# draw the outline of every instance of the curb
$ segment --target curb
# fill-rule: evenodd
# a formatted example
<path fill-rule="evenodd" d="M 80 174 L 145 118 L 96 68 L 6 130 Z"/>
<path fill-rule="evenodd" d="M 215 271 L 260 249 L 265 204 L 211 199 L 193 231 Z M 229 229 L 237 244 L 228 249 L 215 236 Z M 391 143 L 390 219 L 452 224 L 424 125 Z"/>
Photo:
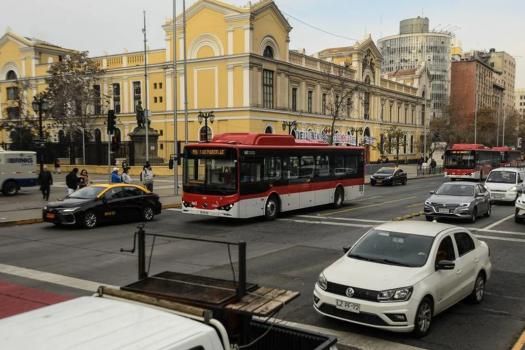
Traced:
<path fill-rule="evenodd" d="M 391 220 L 394 221 L 401 221 L 406 220 L 423 215 L 424 215 L 424 211 L 419 211 L 421 212 L 417 212 L 402 216 L 397 217 Z"/>
<path fill-rule="evenodd" d="M 181 203 L 170 203 L 172 204 L 168 204 L 162 205 L 162 209 L 166 209 L 181 208 Z"/>
<path fill-rule="evenodd" d="M 33 218 L 31 219 L 24 219 L 12 221 L 0 222 L 0 227 L 5 227 L 21 225 L 27 225 L 40 223 L 44 222 L 42 218 Z"/>
<path fill-rule="evenodd" d="M 521 350 L 525 349 L 525 329 L 521 334 L 521 335 L 518 339 L 514 345 L 511 349 L 512 350 Z"/>

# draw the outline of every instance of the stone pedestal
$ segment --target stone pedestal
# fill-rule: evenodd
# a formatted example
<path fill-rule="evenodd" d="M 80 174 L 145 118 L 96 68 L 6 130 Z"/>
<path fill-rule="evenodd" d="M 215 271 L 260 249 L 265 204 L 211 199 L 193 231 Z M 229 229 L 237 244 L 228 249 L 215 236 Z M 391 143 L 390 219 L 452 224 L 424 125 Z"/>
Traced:
<path fill-rule="evenodd" d="M 133 143 L 134 161 L 135 165 L 141 165 L 145 164 L 146 160 L 146 128 L 140 128 L 136 127 L 129 135 L 130 138 Z M 158 156 L 158 141 L 159 133 L 155 130 L 151 128 L 148 128 L 149 161 L 153 165 L 163 164 L 164 160 Z"/>

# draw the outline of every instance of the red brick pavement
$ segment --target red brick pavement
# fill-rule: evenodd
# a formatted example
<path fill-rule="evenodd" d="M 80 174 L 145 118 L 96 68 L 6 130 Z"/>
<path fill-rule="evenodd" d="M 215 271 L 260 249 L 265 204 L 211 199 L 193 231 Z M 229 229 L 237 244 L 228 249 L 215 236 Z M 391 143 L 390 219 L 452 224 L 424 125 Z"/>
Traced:
<path fill-rule="evenodd" d="M 57 294 L 48 292 L 33 288 L 27 287 L 22 285 L 4 282 L 0 281 L 0 319 L 45 306 L 53 304 L 74 298 L 74 296 Z"/>

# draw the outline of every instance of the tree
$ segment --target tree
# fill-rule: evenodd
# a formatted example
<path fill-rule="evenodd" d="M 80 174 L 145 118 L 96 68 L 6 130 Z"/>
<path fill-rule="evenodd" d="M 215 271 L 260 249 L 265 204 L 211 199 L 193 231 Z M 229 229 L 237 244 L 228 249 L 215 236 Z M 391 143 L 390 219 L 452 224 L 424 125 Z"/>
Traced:
<path fill-rule="evenodd" d="M 359 88 L 358 84 L 351 86 L 346 75 L 346 68 L 342 66 L 340 67 L 334 67 L 335 72 L 333 73 L 327 70 L 323 72 L 324 79 L 323 79 L 329 94 L 323 94 L 322 104 L 324 104 L 323 109 L 331 116 L 331 126 L 329 132 L 328 144 L 334 144 L 335 126 L 336 122 L 350 117 L 350 113 L 353 108 L 353 100 L 354 94 Z"/>
<path fill-rule="evenodd" d="M 102 100 L 108 97 L 102 96 L 99 83 L 100 76 L 105 72 L 94 61 L 89 58 L 87 52 L 75 52 L 65 56 L 62 60 L 52 64 L 48 72 L 49 76 L 46 80 L 48 87 L 46 91 L 51 109 L 49 115 L 53 119 L 64 128 L 66 133 L 71 140 L 73 134 L 82 127 L 88 135 L 97 115 L 101 115 Z"/>
<path fill-rule="evenodd" d="M 391 126 L 387 131 L 385 137 L 383 141 L 383 149 L 390 153 L 395 149 L 396 155 L 396 162 L 399 162 L 399 152 L 401 147 L 407 147 L 407 142 L 405 138 L 406 133 L 400 129 L 396 126 Z"/>
<path fill-rule="evenodd" d="M 0 129 L 8 131 L 12 143 L 10 148 L 14 150 L 30 150 L 34 148 L 34 139 L 38 136 L 39 124 L 38 118 L 34 114 L 28 99 L 28 92 L 31 87 L 30 81 L 25 80 L 16 80 L 7 88 L 9 99 L 4 108 L 3 113 L 7 118 L 1 120 Z"/>

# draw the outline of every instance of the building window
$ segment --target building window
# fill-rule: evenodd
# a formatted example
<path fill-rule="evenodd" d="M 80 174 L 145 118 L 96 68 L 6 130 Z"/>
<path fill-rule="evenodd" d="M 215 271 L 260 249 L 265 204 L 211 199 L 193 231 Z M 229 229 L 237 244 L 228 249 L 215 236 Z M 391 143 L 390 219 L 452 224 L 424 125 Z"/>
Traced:
<path fill-rule="evenodd" d="M 347 117 L 351 118 L 352 103 L 351 98 L 347 98 L 346 105 L 347 113 Z"/>
<path fill-rule="evenodd" d="M 6 75 L 6 80 L 15 80 L 17 79 L 17 75 L 16 74 L 13 70 L 9 70 Z"/>
<path fill-rule="evenodd" d="M 163 136 L 163 131 L 161 128 L 159 131 L 160 136 Z"/>
<path fill-rule="evenodd" d="M 265 47 L 263 54 L 264 57 L 273 59 L 274 57 L 274 52 L 272 47 L 268 45 L 268 46 Z"/>
<path fill-rule="evenodd" d="M 163 83 L 161 82 L 158 83 L 158 88 L 161 89 L 163 88 Z"/>
<path fill-rule="evenodd" d="M 153 85 L 153 89 L 157 89 L 157 83 L 154 83 Z"/>
<path fill-rule="evenodd" d="M 19 107 L 9 107 L 7 108 L 6 108 L 8 119 L 18 119 L 20 116 L 20 111 Z"/>
<path fill-rule="evenodd" d="M 161 95 L 159 98 L 159 102 L 162 103 L 163 102 L 163 98 Z"/>
<path fill-rule="evenodd" d="M 412 107 L 411 112 L 411 124 L 414 124 L 414 117 L 415 109 L 416 108 Z"/>
<path fill-rule="evenodd" d="M 268 134 L 273 134 L 273 128 L 271 126 L 267 126 L 265 129 L 265 133 Z"/>
<path fill-rule="evenodd" d="M 292 88 L 292 108 L 291 106 L 293 112 L 297 111 L 297 88 L 293 87 L 295 88 Z"/>
<path fill-rule="evenodd" d="M 413 140 L 413 135 L 411 135 L 410 138 L 410 152 L 411 154 L 414 153 L 413 148 L 414 145 Z"/>
<path fill-rule="evenodd" d="M 154 97 L 154 103 L 157 103 L 158 102 L 158 98 L 156 97 Z"/>
<path fill-rule="evenodd" d="M 273 108 L 274 102 L 274 93 L 273 78 L 273 74 L 274 72 L 270 70 L 263 70 L 263 107 L 266 108 Z"/>
<path fill-rule="evenodd" d="M 141 100 L 141 83 L 140 81 L 136 81 L 134 82 L 133 83 L 133 98 L 134 108 L 134 112 L 136 112 L 136 108 L 138 104 Z"/>
<path fill-rule="evenodd" d="M 365 92 L 364 95 L 364 118 L 365 120 L 369 120 L 370 118 L 370 94 L 369 92 Z"/>
<path fill-rule="evenodd" d="M 120 95 L 120 84 L 118 83 L 114 83 L 113 85 L 112 83 L 113 97 L 113 105 L 114 111 L 117 115 L 118 114 L 121 112 Z"/>
<path fill-rule="evenodd" d="M 308 91 L 307 102 L 307 109 L 308 113 L 312 113 L 313 107 L 313 91 Z"/>
<path fill-rule="evenodd" d="M 16 100 L 18 99 L 18 95 L 19 91 L 17 87 L 8 87 L 7 89 L 6 87 L 7 96 L 7 100 Z"/>
<path fill-rule="evenodd" d="M 407 152 L 407 135 L 404 135 L 403 138 L 403 153 L 406 154 Z"/>
<path fill-rule="evenodd" d="M 322 95 L 322 114 L 325 115 L 326 115 L 326 105 L 327 95 L 328 94 L 324 93 Z"/>
<path fill-rule="evenodd" d="M 101 94 L 100 85 L 95 85 L 93 86 L 94 104 L 94 114 L 96 115 L 100 115 L 101 113 Z"/>
<path fill-rule="evenodd" d="M 210 127 L 203 126 L 200 130 L 199 133 L 199 141 L 202 142 L 207 142 L 211 141 L 212 137 L 212 131 Z"/>

